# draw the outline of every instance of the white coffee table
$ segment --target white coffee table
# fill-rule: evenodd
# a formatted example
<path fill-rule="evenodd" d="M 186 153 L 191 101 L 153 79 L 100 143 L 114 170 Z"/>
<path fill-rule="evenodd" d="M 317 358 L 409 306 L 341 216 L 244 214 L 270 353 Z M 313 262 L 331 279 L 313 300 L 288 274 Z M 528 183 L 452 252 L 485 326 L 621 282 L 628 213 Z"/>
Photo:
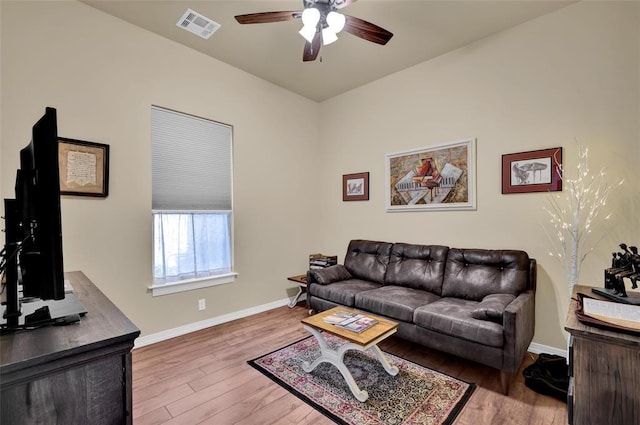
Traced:
<path fill-rule="evenodd" d="M 322 354 L 310 364 L 306 361 L 303 365 L 304 372 L 311 372 L 321 363 L 326 362 L 336 366 L 343 376 L 356 399 L 362 402 L 366 401 L 369 397 L 366 390 L 361 390 L 343 361 L 345 353 L 349 350 L 370 351 L 374 353 L 385 370 L 389 375 L 394 376 L 398 374 L 398 368 L 390 363 L 377 344 L 397 331 L 398 323 L 373 315 L 342 307 L 336 307 L 301 320 L 303 328 L 312 334 L 318 342 Z M 360 333 L 353 332 L 332 324 L 327 323 L 322 319 L 338 311 L 343 311 L 363 314 L 379 321 L 374 326 Z M 345 340 L 345 343 L 335 350 L 329 347 L 324 336 L 324 332 L 337 336 Z"/>

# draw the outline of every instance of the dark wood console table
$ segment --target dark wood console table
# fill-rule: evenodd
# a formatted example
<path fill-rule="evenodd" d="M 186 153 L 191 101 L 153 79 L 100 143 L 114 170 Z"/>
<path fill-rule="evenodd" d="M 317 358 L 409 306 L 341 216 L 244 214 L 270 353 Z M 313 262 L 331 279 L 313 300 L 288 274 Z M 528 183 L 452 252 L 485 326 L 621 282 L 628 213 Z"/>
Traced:
<path fill-rule="evenodd" d="M 0 336 L 0 381 L 1 401 L 0 424 L 52 424 L 67 425 L 76 424 L 108 425 L 132 424 L 131 348 L 141 331 L 81 272 L 71 272 L 64 274 L 73 287 L 76 295 L 89 312 L 77 323 L 65 326 L 52 326 Z"/>
<path fill-rule="evenodd" d="M 597 328 L 581 323 L 575 316 L 576 301 L 572 300 L 569 307 L 565 328 L 570 334 L 569 372 L 570 380 L 568 407 L 570 425 L 640 425 L 640 398 L 637 393 L 640 386 L 640 337 Z M 578 291 L 598 299 L 591 291 L 590 287 L 575 285 L 573 299 Z"/>

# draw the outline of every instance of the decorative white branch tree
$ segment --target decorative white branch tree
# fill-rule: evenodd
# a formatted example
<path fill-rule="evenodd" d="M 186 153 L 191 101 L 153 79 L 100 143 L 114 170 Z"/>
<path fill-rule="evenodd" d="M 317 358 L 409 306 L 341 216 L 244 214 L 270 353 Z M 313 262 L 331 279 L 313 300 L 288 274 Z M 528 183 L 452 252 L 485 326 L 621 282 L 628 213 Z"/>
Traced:
<path fill-rule="evenodd" d="M 623 179 L 613 186 L 608 184 L 605 178 L 604 167 L 596 174 L 591 174 L 588 164 L 588 149 L 584 149 L 577 139 L 578 156 L 577 175 L 575 179 L 566 179 L 561 164 L 556 164 L 560 177 L 563 181 L 565 188 L 564 194 L 549 197 L 547 204 L 544 208 L 550 218 L 551 229 L 544 228 L 552 244 L 550 255 L 562 262 L 568 285 L 568 293 L 570 299 L 574 286 L 578 280 L 581 266 L 585 259 L 592 251 L 605 234 L 606 226 L 597 226 L 599 220 L 609 220 L 611 213 L 601 218 L 600 215 L 610 193 L 614 188 L 622 184 Z"/>

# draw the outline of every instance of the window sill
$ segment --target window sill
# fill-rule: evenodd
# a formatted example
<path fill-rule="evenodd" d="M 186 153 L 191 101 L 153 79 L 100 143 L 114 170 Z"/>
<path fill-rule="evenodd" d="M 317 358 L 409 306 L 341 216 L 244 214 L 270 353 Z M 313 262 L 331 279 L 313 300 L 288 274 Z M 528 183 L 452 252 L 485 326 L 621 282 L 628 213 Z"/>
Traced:
<path fill-rule="evenodd" d="M 234 282 L 238 274 L 233 272 L 224 274 L 202 278 L 197 278 L 162 284 L 158 284 L 150 286 L 149 289 L 154 297 L 164 295 L 209 287 Z"/>

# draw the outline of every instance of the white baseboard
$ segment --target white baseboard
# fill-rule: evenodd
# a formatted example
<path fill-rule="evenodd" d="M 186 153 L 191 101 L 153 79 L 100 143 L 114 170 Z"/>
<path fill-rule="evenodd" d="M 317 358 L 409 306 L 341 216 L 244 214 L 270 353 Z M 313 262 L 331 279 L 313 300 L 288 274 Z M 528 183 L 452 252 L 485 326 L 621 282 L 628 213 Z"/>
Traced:
<path fill-rule="evenodd" d="M 223 315 L 160 332 L 140 337 L 135 340 L 134 349 L 138 348 L 190 333 L 235 320 L 287 305 L 291 301 L 288 297 L 280 300 L 254 307 Z"/>
<path fill-rule="evenodd" d="M 529 347 L 528 346 L 528 351 L 535 354 L 539 354 L 543 353 L 556 355 L 567 358 L 567 353 L 566 349 L 561 349 L 553 347 L 535 343 L 531 343 Z"/>
<path fill-rule="evenodd" d="M 285 298 L 280 300 L 216 317 L 182 326 L 157 333 L 137 338 L 133 349 L 138 348 L 197 331 L 228 322 L 260 313 L 273 309 L 288 305 L 291 299 Z M 531 343 L 527 351 L 536 354 L 544 353 L 558 355 L 566 358 L 566 350 L 535 343 Z M 306 300 L 306 294 L 303 294 L 298 301 Z"/>

